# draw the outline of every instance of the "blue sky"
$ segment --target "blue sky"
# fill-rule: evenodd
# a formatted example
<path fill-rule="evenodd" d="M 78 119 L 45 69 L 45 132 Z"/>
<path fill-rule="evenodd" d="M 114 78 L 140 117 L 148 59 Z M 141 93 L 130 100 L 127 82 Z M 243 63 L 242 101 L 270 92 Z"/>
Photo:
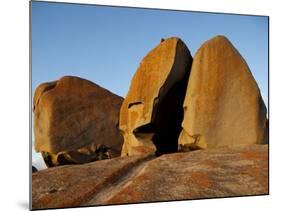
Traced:
<path fill-rule="evenodd" d="M 249 16 L 173 11 L 140 9 L 72 4 L 37 2 L 32 2 L 32 94 L 40 83 L 55 80 L 65 75 L 73 75 L 88 79 L 117 94 L 124 97 L 129 87 L 131 79 L 137 68 L 142 58 L 164 38 L 175 36 L 180 37 L 186 44 L 193 55 L 203 42 L 219 34 L 227 36 L 247 62 L 260 88 L 266 102 L 268 97 L 268 17 Z"/>

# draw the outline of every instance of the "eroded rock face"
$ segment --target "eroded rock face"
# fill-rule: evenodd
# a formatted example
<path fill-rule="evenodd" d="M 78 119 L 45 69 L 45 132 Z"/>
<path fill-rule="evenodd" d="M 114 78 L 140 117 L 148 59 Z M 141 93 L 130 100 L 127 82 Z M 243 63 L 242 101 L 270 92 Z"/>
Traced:
<path fill-rule="evenodd" d="M 165 154 L 159 157 L 151 156 L 138 156 L 122 157 L 80 165 L 75 165 L 61 166 L 40 171 L 32 174 L 32 209 L 47 208 L 57 208 L 78 206 L 132 203 L 191 199 L 221 197 L 253 195 L 268 194 L 268 145 L 247 145 L 249 146 L 200 150 L 191 152 Z"/>
<path fill-rule="evenodd" d="M 121 174 L 127 172 L 132 167 L 140 162 L 144 158 L 139 156 L 138 157 L 133 156 L 129 157 L 117 158 L 105 160 L 78 165 L 74 165 L 60 166 L 40 171 L 36 173 L 32 174 L 32 209 L 56 208 L 80 206 L 92 198 L 92 196 L 97 194 L 106 184 L 110 184 Z"/>
<path fill-rule="evenodd" d="M 267 138 L 267 126 L 266 109 L 256 82 L 252 75 L 248 66 L 243 58 L 226 37 L 218 36 L 203 44 L 197 52 L 194 58 L 191 71 L 184 103 L 184 119 L 182 123 L 183 129 L 179 138 L 179 146 L 183 150 L 202 148 L 211 148 L 223 146 L 228 146 L 244 144 L 261 144 L 266 142 Z"/>
<path fill-rule="evenodd" d="M 118 127 L 119 110 L 123 100 L 122 98 L 110 92 L 87 80 L 81 78 L 69 76 L 66 76 L 56 81 L 48 83 L 44 83 L 37 87 L 34 97 L 34 122 L 35 148 L 37 152 L 41 152 L 48 167 L 64 164 L 75 163 L 83 163 L 106 158 L 114 157 L 120 155 L 123 139 Z"/>
<path fill-rule="evenodd" d="M 182 104 L 184 99 L 187 81 L 192 61 L 192 58 L 188 49 L 184 43 L 179 38 L 170 38 L 166 40 L 162 39 L 160 44 L 145 56 L 132 79 L 129 91 L 121 107 L 120 114 L 120 129 L 122 130 L 124 138 L 124 144 L 122 150 L 122 155 L 133 155 L 150 153 L 155 151 L 159 154 L 177 151 L 177 141 L 181 128 L 181 124 L 183 116 Z"/>

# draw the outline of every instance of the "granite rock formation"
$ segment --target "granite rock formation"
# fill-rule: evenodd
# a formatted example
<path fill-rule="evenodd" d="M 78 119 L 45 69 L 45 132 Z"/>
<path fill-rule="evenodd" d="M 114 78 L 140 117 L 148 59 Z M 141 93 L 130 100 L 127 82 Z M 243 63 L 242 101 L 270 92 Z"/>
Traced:
<path fill-rule="evenodd" d="M 69 76 L 65 76 L 57 81 L 42 84 L 37 87 L 34 96 L 34 123 L 35 145 L 35 150 L 42 153 L 44 159 L 48 167 L 73 163 L 84 163 L 97 160 L 114 157 L 120 155 L 123 142 L 123 138 L 118 127 L 119 121 L 119 112 L 123 99 L 116 95 L 87 80 L 81 78 Z"/>
<path fill-rule="evenodd" d="M 89 81 L 76 77 L 66 76 L 57 81 L 41 84 L 36 90 L 34 97 L 34 120 L 35 148 L 37 152 L 41 152 L 46 163 L 50 168 L 36 172 L 32 166 L 32 209 L 61 208 L 82 206 L 120 204 L 237 196 L 260 195 L 269 194 L 268 167 L 268 126 L 267 112 L 258 87 L 245 61 L 228 39 L 222 36 L 217 36 L 203 44 L 197 52 L 193 60 L 187 47 L 179 38 L 161 39 L 160 44 L 145 56 L 132 79 L 129 91 L 124 101 L 121 97 L 117 96 Z"/>
<path fill-rule="evenodd" d="M 176 200 L 206 198 L 268 194 L 268 145 L 256 145 L 252 145 L 235 147 L 226 147 L 186 152 L 167 154 L 157 157 L 153 155 L 143 155 L 117 158 L 78 165 L 74 165 L 60 166 L 40 171 L 32 174 L 32 209 L 70 207 L 90 205 L 99 205 Z"/>
<path fill-rule="evenodd" d="M 159 45 L 152 50 L 144 57 L 132 79 L 128 93 L 121 107 L 120 114 L 120 124 L 119 126 L 122 131 L 124 138 L 124 142 L 122 150 L 122 155 L 137 155 L 155 152 L 158 154 L 168 153 L 177 151 L 178 145 L 178 137 L 181 130 L 181 124 L 183 117 L 183 111 L 182 106 L 185 94 L 186 86 L 192 61 L 192 58 L 188 49 L 184 43 L 178 38 L 169 38 L 167 39 L 162 39 Z"/>
<path fill-rule="evenodd" d="M 223 146 L 228 146 L 244 144 L 262 144 L 267 142 L 267 119 L 266 115 L 267 111 L 261 96 L 260 91 L 254 78 L 246 62 L 226 37 L 222 36 L 217 36 L 212 39 L 205 42 L 195 54 L 190 75 L 183 107 L 184 107 L 184 119 L 182 123 L 183 129 L 179 138 L 179 148 L 183 151 L 204 148 L 211 148 Z"/>

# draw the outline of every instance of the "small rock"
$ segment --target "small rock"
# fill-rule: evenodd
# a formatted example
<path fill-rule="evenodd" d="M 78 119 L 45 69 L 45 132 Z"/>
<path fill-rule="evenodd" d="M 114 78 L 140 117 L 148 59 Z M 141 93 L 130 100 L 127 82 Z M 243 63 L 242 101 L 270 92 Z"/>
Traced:
<path fill-rule="evenodd" d="M 38 172 L 37 168 L 33 166 L 32 167 L 32 173 Z"/>

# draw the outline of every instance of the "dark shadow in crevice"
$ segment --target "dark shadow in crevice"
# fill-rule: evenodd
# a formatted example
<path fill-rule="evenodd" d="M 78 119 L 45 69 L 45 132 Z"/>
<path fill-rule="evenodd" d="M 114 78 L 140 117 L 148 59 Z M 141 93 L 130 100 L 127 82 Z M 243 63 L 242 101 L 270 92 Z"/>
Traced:
<path fill-rule="evenodd" d="M 173 66 L 165 82 L 159 91 L 158 97 L 154 99 L 153 111 L 151 121 L 149 124 L 140 127 L 134 130 L 134 135 L 138 138 L 151 139 L 156 147 L 156 155 L 161 155 L 167 153 L 172 153 L 178 151 L 178 138 L 180 133 L 182 129 L 181 124 L 183 120 L 184 113 L 183 104 L 185 98 L 191 67 L 192 62 L 192 58 L 189 51 L 183 43 L 178 43 L 176 47 L 182 49 L 177 49 Z M 183 74 L 180 80 L 179 78 L 180 76 L 177 74 Z M 180 68 L 182 69 L 175 69 Z"/>
<path fill-rule="evenodd" d="M 167 153 L 172 153 L 178 151 L 178 138 L 180 133 L 182 129 L 181 124 L 183 120 L 184 111 L 182 106 L 184 101 L 186 90 L 188 75 L 186 75 L 183 80 L 173 86 L 167 93 L 163 100 L 159 102 L 157 114 L 156 113 L 154 121 L 155 127 L 155 136 L 153 137 L 153 141 L 157 149 L 156 155 L 161 155 Z"/>
<path fill-rule="evenodd" d="M 142 102 L 133 102 L 135 103 L 130 103 L 128 106 L 128 108 L 131 108 L 132 106 L 142 104 Z"/>

